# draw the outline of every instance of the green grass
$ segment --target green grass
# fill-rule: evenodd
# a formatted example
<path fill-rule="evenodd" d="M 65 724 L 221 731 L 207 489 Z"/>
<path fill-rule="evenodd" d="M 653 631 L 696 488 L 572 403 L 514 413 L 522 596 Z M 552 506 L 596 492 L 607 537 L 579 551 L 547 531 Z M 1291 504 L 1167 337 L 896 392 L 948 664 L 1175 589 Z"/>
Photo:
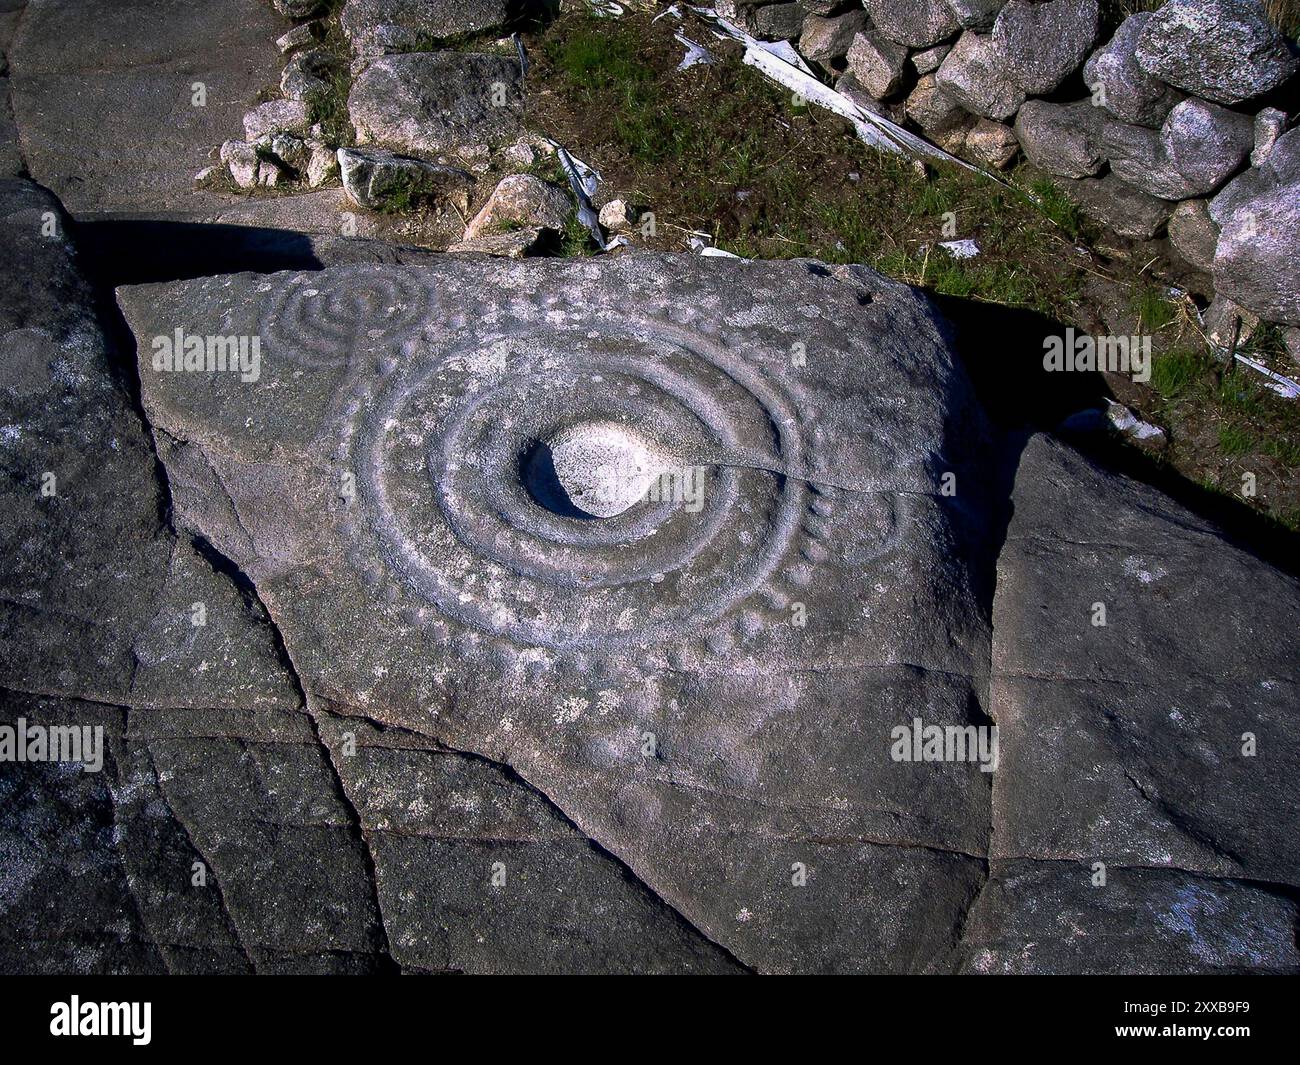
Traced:
<path fill-rule="evenodd" d="M 1131 309 L 1138 321 L 1135 332 L 1140 335 L 1153 334 L 1171 325 L 1176 319 L 1178 314 L 1177 309 L 1168 299 L 1163 291 L 1151 285 L 1142 285 L 1134 288 L 1130 304 Z"/>
<path fill-rule="evenodd" d="M 1241 456 L 1255 451 L 1258 443 L 1254 435 L 1247 427 L 1234 423 L 1229 423 L 1220 427 L 1218 433 L 1218 440 L 1220 449 L 1226 456 Z"/>
<path fill-rule="evenodd" d="M 1181 348 L 1155 357 L 1153 361 L 1150 384 L 1166 403 L 1173 403 L 1198 386 L 1214 364 L 1207 352 Z"/>
<path fill-rule="evenodd" d="M 1030 189 L 1037 198 L 1039 207 L 1043 214 L 1068 235 L 1072 241 L 1078 241 L 1084 236 L 1086 225 L 1084 217 L 1077 205 L 1067 197 L 1050 179 L 1042 178 L 1030 182 Z"/>

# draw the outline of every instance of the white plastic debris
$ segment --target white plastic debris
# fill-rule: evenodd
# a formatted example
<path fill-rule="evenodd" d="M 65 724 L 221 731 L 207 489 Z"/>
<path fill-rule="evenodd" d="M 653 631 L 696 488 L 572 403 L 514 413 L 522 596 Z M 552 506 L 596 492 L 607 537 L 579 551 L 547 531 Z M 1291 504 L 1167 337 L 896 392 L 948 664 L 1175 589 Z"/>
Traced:
<path fill-rule="evenodd" d="M 680 71 L 698 65 L 711 65 L 714 61 L 713 56 L 706 48 L 687 37 L 680 30 L 674 34 L 675 39 L 686 47 L 686 54 L 676 69 Z"/>
<path fill-rule="evenodd" d="M 613 0 L 587 0 L 593 14 L 597 17 L 608 17 L 617 18 L 622 16 L 625 12 L 625 7 Z"/>
<path fill-rule="evenodd" d="M 1237 353 L 1235 359 L 1265 377 L 1263 385 L 1287 399 L 1300 399 L 1300 383 L 1288 377 L 1277 373 L 1253 358 Z"/>
<path fill-rule="evenodd" d="M 690 7 L 693 11 L 712 24 L 719 39 L 732 39 L 745 46 L 744 62 L 805 100 L 841 116 L 852 124 L 859 138 L 869 145 L 896 154 L 912 154 L 943 160 L 1005 184 L 986 172 L 948 153 L 883 117 L 867 111 L 849 98 L 821 82 L 788 42 L 765 42 L 757 39 L 719 15 L 714 8 Z"/>
<path fill-rule="evenodd" d="M 600 181 L 599 173 L 582 161 L 574 157 L 562 145 L 546 137 L 547 142 L 554 148 L 558 159 L 569 181 L 570 187 L 577 203 L 577 214 L 580 222 L 589 230 L 597 244 L 606 252 L 630 243 L 626 237 L 618 236 L 606 242 L 593 201 Z"/>
<path fill-rule="evenodd" d="M 1113 427 L 1119 431 L 1139 441 L 1165 437 L 1164 430 L 1140 419 L 1126 406 L 1107 399 L 1107 417 Z"/>
<path fill-rule="evenodd" d="M 954 258 L 963 260 L 978 256 L 981 250 L 974 239 L 963 239 L 951 241 L 941 242 L 937 245 L 946 251 Z"/>
<path fill-rule="evenodd" d="M 700 233 L 692 233 L 687 242 L 690 249 L 702 256 L 731 258 L 736 259 L 743 258 L 735 254 L 716 247 L 711 244 L 708 234 Z"/>

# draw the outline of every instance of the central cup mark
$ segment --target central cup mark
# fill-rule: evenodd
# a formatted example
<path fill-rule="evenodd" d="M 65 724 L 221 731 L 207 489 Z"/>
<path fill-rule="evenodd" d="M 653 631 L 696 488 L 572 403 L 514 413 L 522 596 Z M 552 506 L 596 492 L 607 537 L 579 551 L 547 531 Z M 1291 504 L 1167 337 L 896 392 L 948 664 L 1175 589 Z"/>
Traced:
<path fill-rule="evenodd" d="M 609 518 L 623 513 L 645 497 L 651 485 L 668 466 L 653 444 L 634 430 L 612 421 L 588 421 L 566 427 L 536 447 L 526 463 L 528 488 L 537 501 L 556 513 L 589 518 Z"/>

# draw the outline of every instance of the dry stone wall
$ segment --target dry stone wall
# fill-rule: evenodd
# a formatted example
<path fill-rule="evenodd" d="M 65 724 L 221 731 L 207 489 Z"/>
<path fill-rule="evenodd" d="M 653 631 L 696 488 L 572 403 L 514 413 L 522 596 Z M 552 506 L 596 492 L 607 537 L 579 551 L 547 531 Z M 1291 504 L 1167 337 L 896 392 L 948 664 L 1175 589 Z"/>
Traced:
<path fill-rule="evenodd" d="M 1300 99 L 1300 48 L 1272 25 L 1260 0 L 1171 0 L 1157 10 L 1138 12 L 1113 25 L 1098 0 L 807 0 L 795 4 L 723 0 L 718 10 L 758 36 L 785 37 L 835 77 L 837 86 L 872 109 L 918 127 L 940 147 L 989 166 L 1007 166 L 1021 150 L 1032 165 L 1047 174 L 1095 221 L 1129 240 L 1167 236 L 1177 254 L 1204 275 L 1206 292 L 1262 319 L 1300 327 L 1300 259 L 1295 253 L 1300 223 L 1300 130 L 1293 129 Z"/>

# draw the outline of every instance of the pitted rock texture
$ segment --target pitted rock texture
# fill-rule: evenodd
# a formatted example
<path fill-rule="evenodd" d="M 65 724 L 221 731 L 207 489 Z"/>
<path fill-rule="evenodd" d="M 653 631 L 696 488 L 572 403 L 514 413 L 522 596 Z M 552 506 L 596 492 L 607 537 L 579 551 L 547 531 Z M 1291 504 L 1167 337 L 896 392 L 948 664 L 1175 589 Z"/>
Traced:
<path fill-rule="evenodd" d="M 1007 75 L 1028 94 L 1050 94 L 1071 74 L 1077 70 L 1097 42 L 1100 26 L 1099 0 L 1051 0 L 1045 3 L 1030 4 L 1022 0 L 1011 0 L 998 14 L 992 32 L 992 45 L 1003 59 Z"/>
<path fill-rule="evenodd" d="M 1158 126 L 1181 96 L 1178 92 L 1144 71 L 1136 58 L 1136 49 L 1143 30 L 1151 17 L 1152 12 L 1137 12 L 1123 21 L 1108 44 L 1094 52 L 1085 65 L 1083 74 L 1086 85 L 1106 111 L 1123 121 L 1141 125 Z"/>

